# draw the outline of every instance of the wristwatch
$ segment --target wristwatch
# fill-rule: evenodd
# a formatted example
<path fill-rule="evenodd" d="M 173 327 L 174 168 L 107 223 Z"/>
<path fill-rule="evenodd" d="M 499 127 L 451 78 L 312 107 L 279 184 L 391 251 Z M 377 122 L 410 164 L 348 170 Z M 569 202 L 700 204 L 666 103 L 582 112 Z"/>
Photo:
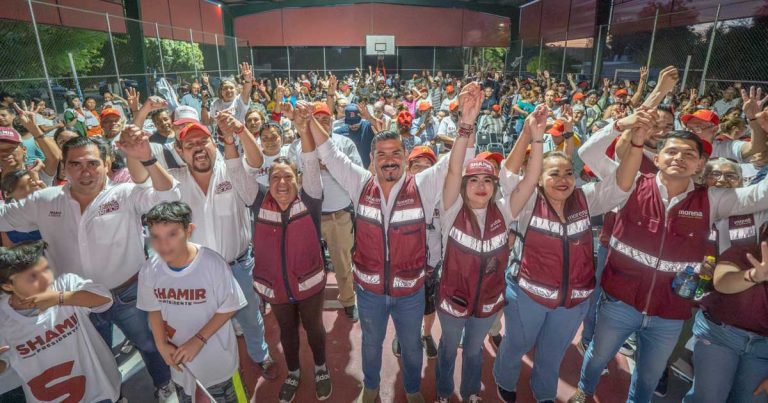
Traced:
<path fill-rule="evenodd" d="M 564 132 L 562 136 L 564 139 L 568 139 L 572 137 L 574 134 L 574 132 Z"/>
<path fill-rule="evenodd" d="M 141 161 L 141 164 L 145 167 L 147 167 L 156 164 L 158 161 L 154 156 L 148 160 L 144 161 Z"/>

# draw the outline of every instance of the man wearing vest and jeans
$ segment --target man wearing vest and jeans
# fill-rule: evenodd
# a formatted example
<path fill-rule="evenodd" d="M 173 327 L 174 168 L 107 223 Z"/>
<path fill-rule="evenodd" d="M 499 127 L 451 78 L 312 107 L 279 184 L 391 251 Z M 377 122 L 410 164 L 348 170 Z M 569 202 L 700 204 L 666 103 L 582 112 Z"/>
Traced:
<path fill-rule="evenodd" d="M 669 131 L 659 143 L 659 152 L 653 161 L 660 171 L 656 174 L 641 174 L 637 178 L 633 192 L 618 212 L 610 241 L 610 248 L 602 280 L 604 295 L 600 305 L 594 337 L 585 354 L 577 392 L 571 397 L 570 402 L 583 402 L 595 392 L 602 371 L 628 336 L 634 332 L 638 338 L 637 363 L 629 390 L 628 402 L 649 402 L 659 379 L 676 344 L 684 321 L 691 317 L 692 304 L 674 293 L 670 285 L 677 273 L 691 265 L 698 272 L 707 249 L 710 230 L 715 221 L 734 215 L 752 213 L 768 208 L 768 182 L 764 181 L 748 187 L 735 189 L 696 186 L 692 179 L 704 166 L 703 142 L 697 135 L 686 131 Z M 604 177 L 607 171 L 601 155 L 606 145 L 623 131 L 622 125 L 631 126 L 631 116 L 603 128 L 580 152 L 582 159 L 599 176 Z"/>
<path fill-rule="evenodd" d="M 447 170 L 447 159 L 442 160 L 432 167 L 416 175 L 406 174 L 406 151 L 399 134 L 387 131 L 377 134 L 372 141 L 370 157 L 375 174 L 356 165 L 329 142 L 327 133 L 313 117 L 312 132 L 320 158 L 331 174 L 349 194 L 356 208 L 354 266 L 358 306 L 362 331 L 362 345 L 364 385 L 357 402 L 374 403 L 378 396 L 383 345 L 388 319 L 392 316 L 402 353 L 404 385 L 408 402 L 424 402 L 420 389 L 423 358 L 421 344 L 421 321 L 425 305 L 424 284 L 426 273 L 426 223 L 431 220 L 436 198 L 441 192 Z M 472 111 L 466 110 L 460 121 L 465 130 L 471 130 L 480 108 L 474 104 Z M 468 150 L 468 158 L 472 158 L 474 153 Z"/>

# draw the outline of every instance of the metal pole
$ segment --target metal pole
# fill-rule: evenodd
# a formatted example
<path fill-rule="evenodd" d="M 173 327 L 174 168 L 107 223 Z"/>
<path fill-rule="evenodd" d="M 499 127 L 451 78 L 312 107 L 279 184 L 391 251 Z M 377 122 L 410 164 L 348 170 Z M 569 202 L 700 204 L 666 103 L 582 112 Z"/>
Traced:
<path fill-rule="evenodd" d="M 324 75 L 327 75 L 326 56 L 326 47 L 323 47 L 323 65 Z"/>
<path fill-rule="evenodd" d="M 248 42 L 247 44 L 249 48 L 250 54 L 250 58 L 252 69 L 254 65 L 255 67 L 253 52 L 253 48 L 249 46 L 251 45 Z"/>
<path fill-rule="evenodd" d="M 194 48 L 195 43 L 194 43 L 192 30 L 190 27 L 189 31 L 190 37 L 190 43 Z M 195 73 L 195 77 L 198 77 L 198 71 L 196 65 L 196 63 L 193 63 L 193 65 Z"/>
<path fill-rule="evenodd" d="M 562 61 L 561 65 L 561 69 L 560 80 L 563 80 L 564 78 L 565 63 L 567 54 L 568 38 L 568 31 L 566 31 L 565 36 L 566 34 L 565 40 L 565 44 L 564 44 Z"/>
<path fill-rule="evenodd" d="M 37 27 L 35 15 L 32 4 L 31 0 L 28 0 L 28 5 L 30 13 L 32 26 L 33 26 L 41 64 L 43 68 L 45 78 L 48 90 L 48 94 L 53 105 L 54 110 L 58 115 L 58 110 L 56 104 L 53 93 L 49 75 L 40 39 L 39 32 Z"/>
<path fill-rule="evenodd" d="M 521 39 L 520 44 L 520 57 L 519 70 L 519 74 L 518 74 L 521 78 L 522 74 L 522 69 L 523 61 L 524 53 L 523 55 L 524 47 L 524 41 L 525 40 Z"/>
<path fill-rule="evenodd" d="M 290 48 L 286 47 L 287 61 L 288 79 L 289 83 L 290 81 L 291 71 L 290 54 L 289 49 Z"/>
<path fill-rule="evenodd" d="M 363 75 L 364 77 L 363 60 L 363 49 L 361 46 L 359 49 L 359 60 L 361 75 Z"/>
<path fill-rule="evenodd" d="M 239 55 L 239 49 L 238 40 L 235 36 L 234 39 L 235 45 L 236 65 L 237 70 L 238 68 L 238 74 L 239 72 L 239 66 L 240 62 Z M 226 36 L 225 38 L 225 45 L 226 43 Z"/>
<path fill-rule="evenodd" d="M 687 81 L 688 71 L 689 73 L 690 64 L 692 57 L 692 55 L 688 55 L 686 61 L 685 67 L 683 75 L 682 80 L 680 83 L 680 88 L 682 89 L 686 89 L 685 85 Z"/>
<path fill-rule="evenodd" d="M 657 31 L 657 25 L 659 13 L 659 9 L 657 7 L 654 22 L 653 29 L 648 56 L 646 66 L 647 69 L 650 68 L 654 46 L 656 33 Z"/>
<path fill-rule="evenodd" d="M 158 23 L 155 23 L 156 31 L 156 35 L 159 53 L 160 58 L 161 70 L 164 78 L 166 76 L 165 67 L 164 69 L 163 53 L 161 43 L 161 39 L 159 35 L 159 28 Z"/>
<path fill-rule="evenodd" d="M 71 52 L 68 52 L 68 57 L 72 74 L 73 75 L 74 83 L 78 96 L 81 100 L 82 101 L 83 100 L 83 96 L 79 82 L 72 54 Z"/>
<path fill-rule="evenodd" d="M 109 40 L 110 45 L 115 69 L 115 73 L 117 78 L 118 86 L 120 86 L 121 79 L 120 76 L 114 45 L 112 35 L 111 26 L 109 18 L 109 13 L 105 14 L 107 25 Z"/>
<path fill-rule="evenodd" d="M 597 48 L 595 52 L 595 55 L 593 63 L 592 80 L 592 87 L 596 89 L 596 84 L 598 77 L 597 78 L 598 72 L 598 66 L 601 62 L 602 56 L 602 37 L 603 29 L 604 25 L 599 26 L 597 42 Z"/>
<path fill-rule="evenodd" d="M 436 73 L 435 74 L 436 56 L 436 47 L 433 46 L 433 55 L 432 72 L 433 77 Z"/>
<path fill-rule="evenodd" d="M 716 36 L 717 28 L 721 6 L 722 5 L 718 4 L 714 23 L 705 61 L 699 86 L 699 94 L 703 94 L 705 89 L 705 83 L 714 43 Z"/>
<path fill-rule="evenodd" d="M 542 61 L 543 43 L 543 37 L 540 37 L 540 46 L 538 60 L 538 70 L 543 70 L 542 67 Z"/>
<path fill-rule="evenodd" d="M 217 60 L 218 71 L 219 75 L 219 79 L 223 78 L 222 77 L 222 72 L 221 67 L 219 50 L 218 43 L 218 35 L 214 34 L 216 52 Z"/>

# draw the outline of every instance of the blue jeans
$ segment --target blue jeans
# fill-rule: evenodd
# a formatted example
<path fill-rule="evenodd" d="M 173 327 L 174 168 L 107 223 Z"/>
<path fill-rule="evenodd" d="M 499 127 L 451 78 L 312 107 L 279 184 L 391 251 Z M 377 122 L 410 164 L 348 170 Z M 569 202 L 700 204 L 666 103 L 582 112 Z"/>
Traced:
<path fill-rule="evenodd" d="M 650 402 L 658 382 L 667 365 L 667 361 L 677 343 L 684 321 L 645 315 L 631 306 L 604 294 L 599 305 L 598 317 L 594 337 L 585 354 L 579 384 L 579 388 L 589 395 L 593 395 L 599 381 L 602 371 L 614 357 L 626 339 L 635 331 L 637 339 L 636 368 L 632 375 L 627 402 L 637 403 Z"/>
<path fill-rule="evenodd" d="M 260 299 L 253 286 L 253 280 L 252 273 L 254 266 L 254 259 L 250 250 L 245 255 L 234 264 L 230 266 L 232 270 L 235 279 L 241 288 L 248 304 L 235 313 L 235 317 L 243 329 L 243 334 L 249 355 L 254 362 L 259 363 L 263 362 L 268 356 L 268 346 L 265 340 L 264 333 L 264 324 L 260 309 Z"/>
<path fill-rule="evenodd" d="M 403 297 L 393 297 L 386 295 L 380 295 L 367 291 L 356 284 L 357 301 L 362 332 L 362 360 L 365 388 L 373 390 L 379 388 L 383 345 L 389 317 L 391 315 L 401 349 L 401 357 L 403 369 L 403 379 L 405 391 L 410 394 L 420 392 L 421 374 L 423 359 L 423 354 L 421 342 L 421 326 L 425 303 L 425 292 L 423 287 L 414 294 Z"/>
<path fill-rule="evenodd" d="M 609 248 L 600 244 L 597 252 L 596 273 L 595 271 L 596 284 L 593 292 L 589 299 L 589 304 L 586 315 L 583 322 L 583 327 L 581 335 L 581 342 L 586 345 L 590 343 L 594 334 L 594 330 L 597 317 L 597 309 L 598 303 L 602 294 L 601 282 L 601 278 L 605 265 Z"/>
<path fill-rule="evenodd" d="M 112 347 L 113 331 L 113 324 L 119 328 L 130 342 L 134 344 L 139 351 L 156 388 L 164 386 L 170 382 L 170 370 L 156 348 L 147 317 L 147 312 L 140 310 L 136 308 L 137 290 L 137 282 L 134 283 L 118 294 L 113 294 L 113 304 L 108 311 L 100 313 L 91 313 L 90 318 L 94 326 L 108 346 Z"/>
<path fill-rule="evenodd" d="M 438 310 L 438 318 L 440 322 L 442 333 L 438 350 L 438 358 L 436 370 L 437 392 L 439 397 L 450 397 L 454 391 L 454 372 L 458 347 L 463 335 L 462 371 L 460 390 L 461 398 L 467 400 L 471 394 L 479 394 L 481 389 L 481 381 L 483 354 L 482 349 L 485 337 L 496 319 L 497 315 L 483 318 L 472 317 L 468 318 L 457 318 Z"/>
<path fill-rule="evenodd" d="M 535 398 L 539 401 L 556 399 L 560 365 L 565 353 L 576 333 L 588 307 L 588 303 L 585 301 L 570 309 L 562 307 L 553 309 L 545 307 L 532 299 L 514 283 L 508 282 L 506 290 L 507 305 L 504 310 L 506 336 L 502 340 L 494 365 L 494 376 L 498 386 L 508 391 L 516 391 L 522 363 L 522 357 L 535 346 L 535 354 L 530 384 Z"/>
<path fill-rule="evenodd" d="M 767 394 L 762 394 L 758 397 L 753 397 L 753 393 L 762 380 L 768 377 L 768 337 L 763 336 L 724 324 L 719 325 L 709 321 L 700 310 L 696 316 L 693 331 L 697 339 L 694 350 L 694 384 L 684 399 L 685 403 L 714 402 L 768 402 Z"/>

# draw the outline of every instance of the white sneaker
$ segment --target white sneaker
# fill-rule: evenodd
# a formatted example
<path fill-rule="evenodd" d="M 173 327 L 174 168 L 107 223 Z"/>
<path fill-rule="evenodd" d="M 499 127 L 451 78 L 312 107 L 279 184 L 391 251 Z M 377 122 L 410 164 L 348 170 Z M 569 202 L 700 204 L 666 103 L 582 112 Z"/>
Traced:
<path fill-rule="evenodd" d="M 235 333 L 236 336 L 242 336 L 244 333 L 242 328 L 238 321 L 236 319 L 232 318 L 231 320 Z"/>
<path fill-rule="evenodd" d="M 168 382 L 167 384 L 155 390 L 155 396 L 158 403 L 169 403 L 172 401 L 176 401 L 176 390 L 175 386 L 173 382 Z"/>
<path fill-rule="evenodd" d="M 468 403 L 477 403 L 482 402 L 482 398 L 478 395 L 474 394 L 472 396 L 471 394 L 468 400 Z"/>

